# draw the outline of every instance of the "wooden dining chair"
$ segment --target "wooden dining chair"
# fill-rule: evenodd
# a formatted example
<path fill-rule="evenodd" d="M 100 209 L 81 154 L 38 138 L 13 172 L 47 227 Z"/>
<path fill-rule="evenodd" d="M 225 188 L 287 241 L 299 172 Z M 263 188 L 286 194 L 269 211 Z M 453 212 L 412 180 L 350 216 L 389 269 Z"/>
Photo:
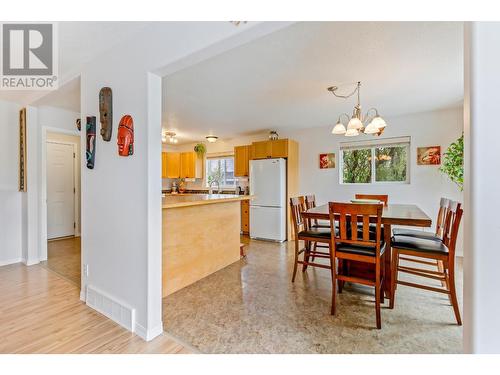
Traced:
<path fill-rule="evenodd" d="M 444 241 L 444 233 L 450 230 L 446 226 L 451 224 L 446 220 L 450 204 L 450 200 L 444 197 L 440 199 L 440 205 L 436 221 L 436 227 L 435 232 L 424 231 L 420 230 L 400 228 L 394 228 L 392 232 L 394 237 L 403 236 L 420 238 L 421 239 L 427 239 L 437 241 Z M 401 257 L 401 260 L 409 261 L 411 262 L 436 266 L 439 272 L 443 272 L 444 268 L 442 261 L 438 260 L 434 263 L 434 262 L 425 261 L 417 258 L 405 256 L 407 257 Z M 446 283 L 443 279 L 441 283 L 444 288 Z"/>
<path fill-rule="evenodd" d="M 346 265 L 350 262 L 359 262 L 373 264 L 375 271 L 372 278 L 364 278 L 351 276 L 348 271 L 348 267 L 332 267 L 332 303 L 331 314 L 335 316 L 336 308 L 336 282 L 342 283 L 347 282 L 358 283 L 375 287 L 376 326 L 380 330 L 381 324 L 380 304 L 384 302 L 383 289 L 383 274 L 384 256 L 386 247 L 381 234 L 381 224 L 383 208 L 383 204 L 357 204 L 330 202 L 329 207 L 330 224 L 333 229 L 338 222 L 339 231 L 332 231 L 331 238 L 332 259 L 331 263 L 335 265 L 335 260 L 343 261 Z M 370 231 L 370 218 L 375 221 L 376 228 L 375 232 Z M 358 223 L 361 224 L 361 234 L 359 228 Z M 358 228 L 358 230 L 350 230 L 350 228 Z"/>
<path fill-rule="evenodd" d="M 455 282 L 455 249 L 458 232 L 463 212 L 460 202 L 450 201 L 445 219 L 444 228 L 443 239 L 440 241 L 407 236 L 399 236 L 393 237 L 392 243 L 393 255 L 391 268 L 392 272 L 391 295 L 390 307 L 393 308 L 395 301 L 395 288 L 396 284 L 418 288 L 441 293 L 447 294 L 453 307 L 456 319 L 458 325 L 462 325 L 456 293 Z M 440 261 L 443 265 L 443 271 L 435 271 L 423 268 L 409 267 L 400 265 L 401 255 L 407 255 L 428 260 Z M 406 273 L 443 282 L 445 288 L 438 288 L 397 279 L 400 272 Z"/>
<path fill-rule="evenodd" d="M 316 202 L 315 195 L 306 195 L 305 198 L 306 209 L 316 208 Z M 321 222 L 316 219 L 311 220 L 309 225 L 317 228 L 330 228 L 330 223 L 325 221 Z"/>
<path fill-rule="evenodd" d="M 331 233 L 330 228 L 324 228 L 310 227 L 307 221 L 302 217 L 302 213 L 306 209 L 304 197 L 302 196 L 290 198 L 290 203 L 293 226 L 295 238 L 295 251 L 294 266 L 292 280 L 293 283 L 295 280 L 297 269 L 299 264 L 303 265 L 302 271 L 305 272 L 308 266 L 330 269 L 332 268 L 332 263 L 328 264 L 315 263 L 315 258 L 320 258 L 329 259 L 331 262 L 330 252 L 318 251 L 315 245 L 313 248 L 312 244 L 320 243 L 327 244 L 329 249 Z M 300 241 L 304 241 L 304 247 L 300 249 Z M 303 260 L 299 259 L 300 254 L 303 254 Z"/>
<path fill-rule="evenodd" d="M 355 194 L 355 199 L 363 199 L 378 200 L 382 202 L 383 202 L 384 206 L 387 206 L 388 204 L 388 195 L 382 195 L 384 194 L 379 195 L 373 194 Z"/>

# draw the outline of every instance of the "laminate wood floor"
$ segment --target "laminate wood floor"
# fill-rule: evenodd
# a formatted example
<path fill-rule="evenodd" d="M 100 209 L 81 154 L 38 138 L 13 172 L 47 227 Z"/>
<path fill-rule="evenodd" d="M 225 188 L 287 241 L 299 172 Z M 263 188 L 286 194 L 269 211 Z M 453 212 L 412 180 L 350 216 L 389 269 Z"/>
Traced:
<path fill-rule="evenodd" d="M 67 238 L 48 241 L 47 248 L 47 254 L 48 256 L 47 261 L 41 262 L 42 265 L 55 272 L 80 288 L 81 280 L 81 242 L 80 237 L 70 237 L 72 238 Z"/>
<path fill-rule="evenodd" d="M 167 334 L 160 336 L 149 342 L 145 342 L 138 336 L 131 333 L 87 306 L 79 300 L 79 288 L 67 280 L 39 265 L 27 267 L 23 263 L 0 267 L 0 353 L 170 353 L 191 353 L 189 349 Z"/>

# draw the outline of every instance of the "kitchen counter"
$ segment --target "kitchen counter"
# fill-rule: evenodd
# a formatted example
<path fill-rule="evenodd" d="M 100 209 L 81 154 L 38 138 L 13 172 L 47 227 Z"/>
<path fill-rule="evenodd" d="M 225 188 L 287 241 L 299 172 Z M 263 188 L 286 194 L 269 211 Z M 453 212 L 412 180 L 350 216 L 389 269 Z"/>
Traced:
<path fill-rule="evenodd" d="M 246 195 L 222 194 L 166 194 L 162 201 L 162 208 L 166 209 L 171 208 L 190 206 L 211 204 L 223 202 L 239 201 L 244 200 L 248 200 L 252 199 L 252 196 Z"/>
<path fill-rule="evenodd" d="M 252 196 L 246 195 L 216 194 L 168 194 L 163 197 L 162 210 L 163 221 L 162 226 L 162 295 L 165 297 L 235 262 L 240 260 L 241 201 L 252 199 Z"/>

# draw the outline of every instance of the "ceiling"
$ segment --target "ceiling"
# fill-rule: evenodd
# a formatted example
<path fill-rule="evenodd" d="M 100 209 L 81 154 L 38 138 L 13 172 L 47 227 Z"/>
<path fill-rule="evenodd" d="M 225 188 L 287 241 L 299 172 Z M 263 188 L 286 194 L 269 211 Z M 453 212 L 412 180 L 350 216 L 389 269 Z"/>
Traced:
<path fill-rule="evenodd" d="M 80 77 L 77 77 L 69 82 L 39 99 L 32 103 L 36 106 L 50 106 L 57 107 L 76 112 L 80 112 L 81 103 L 80 102 L 81 95 L 80 92 Z"/>
<path fill-rule="evenodd" d="M 109 49 L 129 36 L 147 26 L 149 22 L 58 22 L 59 46 L 59 76 L 62 81 L 73 78 L 81 72 L 81 67 L 87 62 L 97 57 L 104 51 Z M 0 100 L 5 100 L 18 102 L 21 104 L 29 104 L 48 92 L 32 91 L 0 91 Z"/>
<path fill-rule="evenodd" d="M 463 24 L 448 22 L 306 22 L 298 23 L 163 78 L 163 128 L 177 132 L 180 143 L 200 140 L 212 132 L 222 138 L 247 135 L 265 130 L 315 127 L 333 125 L 341 112 L 351 112 L 356 98 L 345 99 L 336 98 L 325 89 L 336 84 L 344 94 L 351 91 L 358 80 L 362 82 L 361 103 L 365 111 L 371 107 L 377 107 L 383 116 L 393 116 L 458 106 L 463 101 Z"/>

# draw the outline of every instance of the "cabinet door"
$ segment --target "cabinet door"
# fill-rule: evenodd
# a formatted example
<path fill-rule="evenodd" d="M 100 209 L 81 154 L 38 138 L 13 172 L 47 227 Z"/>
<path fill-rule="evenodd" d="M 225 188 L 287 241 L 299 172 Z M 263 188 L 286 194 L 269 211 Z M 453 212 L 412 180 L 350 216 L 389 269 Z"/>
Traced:
<path fill-rule="evenodd" d="M 165 157 L 166 163 L 166 177 L 169 178 L 179 178 L 180 176 L 180 153 L 176 152 L 167 152 Z"/>
<path fill-rule="evenodd" d="M 278 139 L 280 140 L 276 140 L 270 141 L 271 145 L 272 152 L 271 153 L 273 158 L 287 158 L 288 156 L 288 139 Z"/>
<path fill-rule="evenodd" d="M 272 157 L 272 146 L 270 141 L 262 141 L 258 142 L 253 142 L 252 145 L 252 158 L 255 159 L 263 159 L 267 158 Z"/>
<path fill-rule="evenodd" d="M 167 154 L 166 152 L 162 152 L 162 178 L 167 178 Z"/>
<path fill-rule="evenodd" d="M 192 173 L 191 168 L 192 170 L 192 164 L 189 152 L 182 152 L 180 158 L 180 177 L 183 178 L 190 178 L 192 177 Z"/>
<path fill-rule="evenodd" d="M 249 201 L 247 200 L 242 200 L 241 203 L 241 232 L 245 234 L 249 234 Z"/>
<path fill-rule="evenodd" d="M 249 150 L 249 146 L 236 146 L 234 149 L 235 158 L 234 162 L 235 166 L 235 170 L 234 175 L 238 177 L 247 176 L 248 176 L 248 170 Z"/>

